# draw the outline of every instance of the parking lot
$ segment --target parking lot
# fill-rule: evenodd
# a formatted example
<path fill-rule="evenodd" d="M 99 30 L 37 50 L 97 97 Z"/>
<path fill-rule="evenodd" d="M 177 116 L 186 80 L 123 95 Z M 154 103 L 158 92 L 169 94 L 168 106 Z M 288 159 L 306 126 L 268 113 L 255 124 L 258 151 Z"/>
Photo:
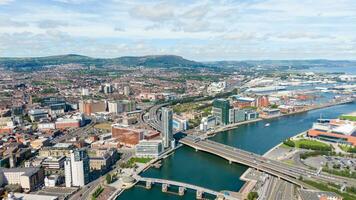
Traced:
<path fill-rule="evenodd" d="M 335 156 L 319 156 L 315 157 L 310 157 L 305 160 L 304 161 L 305 164 L 312 167 L 319 169 L 321 167 L 328 166 L 330 170 L 331 169 L 338 169 L 342 170 L 345 169 L 349 169 L 352 171 L 356 171 L 356 158 L 337 157 Z"/>

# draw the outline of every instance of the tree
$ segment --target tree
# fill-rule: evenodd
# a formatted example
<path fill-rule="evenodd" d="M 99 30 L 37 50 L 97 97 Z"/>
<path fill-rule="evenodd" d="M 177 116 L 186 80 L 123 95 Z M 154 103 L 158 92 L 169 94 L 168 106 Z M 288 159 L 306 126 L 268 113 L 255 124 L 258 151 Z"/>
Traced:
<path fill-rule="evenodd" d="M 107 184 L 110 184 L 112 180 L 112 178 L 110 174 L 107 174 L 106 176 L 106 180 Z"/>
<path fill-rule="evenodd" d="M 247 199 L 250 200 L 257 200 L 259 195 L 258 194 L 257 192 L 249 192 Z"/>
<path fill-rule="evenodd" d="M 272 107 L 271 108 L 275 109 L 278 108 L 278 105 L 274 104 L 270 106 Z"/>

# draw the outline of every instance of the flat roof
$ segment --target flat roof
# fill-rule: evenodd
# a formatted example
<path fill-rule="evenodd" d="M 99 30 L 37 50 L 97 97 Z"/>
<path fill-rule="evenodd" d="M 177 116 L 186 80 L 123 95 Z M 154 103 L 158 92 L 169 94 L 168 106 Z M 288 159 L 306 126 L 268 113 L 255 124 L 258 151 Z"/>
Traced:
<path fill-rule="evenodd" d="M 42 195 L 32 194 L 18 193 L 14 193 L 14 197 L 17 199 L 22 200 L 58 200 L 58 197 L 56 196 Z"/>
<path fill-rule="evenodd" d="M 3 171 L 4 173 L 9 172 L 23 172 L 25 176 L 30 176 L 38 172 L 39 168 L 35 167 L 28 167 L 24 168 L 0 168 L 0 171 Z"/>
<path fill-rule="evenodd" d="M 74 145 L 71 143 L 58 143 L 56 144 L 52 147 L 57 148 L 68 148 Z"/>

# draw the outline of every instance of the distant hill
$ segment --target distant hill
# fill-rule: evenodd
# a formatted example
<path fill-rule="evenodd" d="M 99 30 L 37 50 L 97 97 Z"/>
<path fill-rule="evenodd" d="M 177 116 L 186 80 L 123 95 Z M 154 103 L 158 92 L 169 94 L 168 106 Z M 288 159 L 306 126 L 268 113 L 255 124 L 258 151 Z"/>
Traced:
<path fill-rule="evenodd" d="M 334 60 L 318 59 L 315 59 L 311 60 L 255 60 L 233 61 L 219 61 L 203 63 L 210 66 L 212 66 L 217 65 L 223 67 L 255 67 L 259 66 L 266 69 L 271 68 L 284 68 L 288 67 L 296 69 L 298 69 L 316 67 L 345 67 L 356 66 L 356 61 L 344 60 Z"/>
<path fill-rule="evenodd" d="M 242 68 L 257 67 L 257 66 L 268 69 L 271 68 L 285 69 L 290 68 L 298 69 L 314 67 L 339 67 L 356 66 L 356 61 L 340 60 L 325 60 L 321 59 L 309 60 L 256 60 L 234 61 L 229 61 L 199 62 L 188 60 L 180 56 L 172 55 L 159 55 L 137 56 L 129 56 L 114 58 L 95 58 L 73 54 L 67 54 L 69 55 L 64 55 L 41 57 L 19 58 L 0 58 L 0 67 L 4 67 L 8 69 L 17 70 L 35 70 L 40 69 L 45 66 L 68 64 L 72 63 L 75 64 L 80 64 L 85 66 L 89 66 L 93 65 L 99 67 L 103 67 L 112 65 L 131 66 L 136 66 L 166 68 L 198 68 L 205 67 L 217 70 L 221 70 L 221 68 Z"/>
<path fill-rule="evenodd" d="M 0 58 L 0 66 L 10 69 L 17 70 L 33 70 L 40 69 L 45 66 L 67 64 L 73 63 L 74 64 L 81 64 L 87 66 L 94 65 L 100 67 L 111 65 L 133 66 L 154 67 L 174 68 L 175 67 L 206 67 L 204 64 L 197 62 L 185 59 L 183 57 L 172 55 L 154 55 L 137 57 L 131 56 L 122 57 L 114 58 L 95 58 L 79 55 L 69 54 L 65 55 L 42 57 L 18 58 Z"/>

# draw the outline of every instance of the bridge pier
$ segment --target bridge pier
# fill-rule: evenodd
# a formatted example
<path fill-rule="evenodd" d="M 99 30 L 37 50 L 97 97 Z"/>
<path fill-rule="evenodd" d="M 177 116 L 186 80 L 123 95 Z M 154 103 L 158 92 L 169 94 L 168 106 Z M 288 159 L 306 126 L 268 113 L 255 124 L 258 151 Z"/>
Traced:
<path fill-rule="evenodd" d="M 198 190 L 196 192 L 196 199 L 203 199 L 203 192 Z"/>
<path fill-rule="evenodd" d="M 183 196 L 185 193 L 185 189 L 187 188 L 183 187 L 179 187 L 179 191 L 178 192 L 180 196 Z"/>
<path fill-rule="evenodd" d="M 167 192 L 168 190 L 169 185 L 165 183 L 163 183 L 162 186 L 162 192 Z"/>
<path fill-rule="evenodd" d="M 145 185 L 146 189 L 151 189 L 152 185 L 152 182 L 150 181 L 146 181 L 146 187 Z"/>

